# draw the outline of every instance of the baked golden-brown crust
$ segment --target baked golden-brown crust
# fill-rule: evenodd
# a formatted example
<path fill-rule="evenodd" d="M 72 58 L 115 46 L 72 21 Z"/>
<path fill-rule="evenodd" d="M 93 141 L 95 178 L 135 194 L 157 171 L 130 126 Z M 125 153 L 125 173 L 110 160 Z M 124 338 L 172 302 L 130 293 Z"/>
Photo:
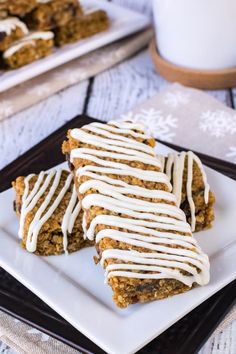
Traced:
<path fill-rule="evenodd" d="M 65 26 L 59 27 L 55 29 L 55 42 L 57 46 L 62 46 L 66 44 L 75 42 L 81 39 L 87 38 L 100 32 L 108 30 L 109 26 L 109 20 L 107 15 L 105 11 L 101 10 L 97 10 L 87 15 L 86 14 L 78 18 L 75 18 L 69 21 Z"/>
<path fill-rule="evenodd" d="M 6 1 L 2 2 L 0 0 L 0 20 L 4 19 L 8 17 L 8 13 Z"/>
<path fill-rule="evenodd" d="M 25 42 L 23 46 L 11 55 L 10 56 L 4 57 L 4 53 L 3 56 L 3 60 L 5 64 L 8 68 L 15 69 L 31 63 L 35 61 L 36 60 L 43 58 L 51 54 L 54 43 L 54 39 L 43 40 L 45 39 L 36 39 L 32 41 L 34 42 Z"/>
<path fill-rule="evenodd" d="M 67 23 L 72 19 L 82 15 L 82 10 L 79 4 L 78 0 L 52 0 L 51 2 L 38 4 L 36 8 L 25 17 L 24 19 L 29 27 L 34 30 L 48 30 L 63 26 Z"/>
<path fill-rule="evenodd" d="M 9 0 L 7 1 L 8 5 L 8 10 L 9 14 L 14 15 L 21 17 L 23 17 L 28 13 L 34 9 L 37 5 L 37 1 L 35 0 Z"/>
<path fill-rule="evenodd" d="M 24 17 L 24 16 L 35 8 L 37 4 L 37 0 L 2 0 L 0 3 L 0 19 L 6 18 L 10 15 L 18 16 L 20 17 Z"/>
<path fill-rule="evenodd" d="M 190 167 L 192 172 L 191 194 L 194 204 L 195 226 L 193 231 L 199 231 L 207 229 L 211 227 L 214 219 L 214 209 L 215 197 L 213 192 L 209 190 L 208 198 L 207 203 L 204 198 L 206 186 L 206 180 L 204 183 L 204 178 L 205 172 L 201 162 L 199 158 L 191 152 L 185 153 L 183 151 L 181 154 L 177 153 L 169 154 L 171 155 L 175 155 L 176 159 L 180 159 L 182 154 L 184 154 L 184 166 L 183 173 L 181 179 L 181 196 L 180 207 L 185 213 L 188 222 L 191 226 L 192 220 L 191 210 L 187 193 L 188 171 Z M 174 187 L 177 180 L 174 180 L 174 162 L 171 169 L 171 182 Z M 189 153 L 190 153 L 193 158 L 193 162 L 191 167 L 188 166 Z M 164 159 L 165 164 L 164 169 L 166 173 L 168 157 Z"/>
<path fill-rule="evenodd" d="M 166 277 L 158 278 L 148 278 L 158 274 L 154 271 L 148 270 L 140 278 L 129 276 L 124 276 L 118 275 L 110 276 L 107 280 L 113 291 L 113 298 L 117 306 L 123 308 L 131 304 L 164 298 L 170 296 L 181 293 L 190 289 L 195 285 L 194 281 L 190 286 L 185 284 L 179 280 Z M 93 188 L 89 188 L 82 192 L 81 187 L 88 181 L 92 180 L 92 177 L 87 175 L 81 175 L 81 168 L 91 166 L 99 167 L 99 163 L 84 157 L 77 157 L 74 154 L 70 161 L 71 168 L 74 173 L 75 180 L 79 197 L 81 200 L 85 215 L 87 234 L 91 228 L 92 223 L 95 219 L 103 215 L 108 218 L 115 217 L 125 221 L 127 217 L 132 221 L 136 222 L 136 218 L 127 215 L 121 211 L 116 210 L 109 207 L 102 206 L 90 200 L 89 208 L 85 203 L 91 193 L 95 199 L 96 194 L 106 196 L 108 192 L 97 189 L 95 183 Z M 96 248 L 98 253 L 98 257 L 97 261 L 101 261 L 104 268 L 113 267 L 117 264 L 123 263 L 118 258 L 110 256 L 103 258 L 104 252 L 109 252 L 114 250 L 118 252 L 138 252 L 134 255 L 141 255 L 147 252 L 155 258 L 156 250 L 152 249 L 127 241 L 118 240 L 114 235 L 114 231 L 124 233 L 128 239 L 131 234 L 131 229 L 111 224 L 100 223 L 95 224 L 95 238 L 105 230 L 107 236 L 101 237 L 96 243 Z M 127 174 L 128 175 L 106 173 L 105 176 L 112 179 L 123 182 L 130 186 L 141 187 L 148 190 L 169 192 L 169 187 L 164 183 L 147 180 Z M 65 155 L 70 156 L 77 149 L 81 151 L 80 148 L 85 149 L 81 156 L 87 152 L 89 155 L 89 149 L 98 150 L 102 152 L 107 149 L 85 142 L 87 139 L 81 140 L 72 136 L 72 131 L 68 131 L 68 140 L 63 143 L 62 150 Z M 133 160 L 126 161 L 125 158 L 114 158 L 109 156 L 103 157 L 103 160 L 108 161 L 125 164 L 140 171 L 160 172 L 161 168 L 141 161 Z M 130 194 L 125 195 L 129 198 L 136 198 L 135 200 L 145 201 L 160 204 L 164 202 L 168 205 L 175 205 L 175 203 L 170 201 L 164 201 L 160 198 L 139 196 Z M 146 139 L 135 138 L 131 135 L 123 133 L 119 134 L 126 138 L 133 139 L 151 147 L 155 146 L 155 140 L 151 138 Z M 87 125 L 81 130 L 97 137 L 104 138 L 103 134 L 95 133 L 87 130 Z M 183 239 L 186 237 L 191 237 L 191 232 L 188 225 L 187 231 L 182 233 Z M 155 232 L 164 232 L 160 227 L 155 229 Z M 174 235 L 179 233 L 176 231 L 166 230 Z M 134 265 L 132 261 L 126 261 L 125 264 Z M 196 248 L 192 245 L 192 252 L 196 252 Z M 188 272 L 183 272 L 182 275 L 189 275 Z M 181 246 L 170 246 L 177 249 Z M 98 172 L 98 175 L 104 176 L 103 173 Z M 141 234 L 141 236 L 146 236 L 148 240 L 148 235 Z M 136 273 L 140 274 L 141 270 L 137 270 Z M 79 179 L 76 172 L 80 172 Z M 201 269 L 196 269 L 198 273 Z M 168 216 L 163 213 L 162 216 Z"/>
<path fill-rule="evenodd" d="M 35 254 L 47 256 L 50 255 L 58 255 L 64 252 L 63 243 L 62 220 L 71 198 L 73 189 L 73 183 L 72 183 L 58 206 L 51 216 L 42 226 L 38 235 L 37 242 L 37 246 Z M 68 243 L 67 250 L 69 253 L 80 250 L 82 248 L 91 245 L 90 241 L 84 239 L 82 227 L 82 210 L 76 218 L 72 232 L 67 234 Z M 48 194 L 50 186 L 51 188 L 53 181 L 52 179 L 48 187 L 39 199 L 33 209 L 28 212 L 24 220 L 23 235 L 21 242 L 21 246 L 26 249 L 27 236 L 31 223 L 40 207 Z M 16 194 L 14 205 L 15 210 L 19 218 L 21 218 L 22 206 L 22 198 L 25 191 L 25 177 L 19 176 L 12 184 Z M 62 171 L 60 182 L 43 215 L 46 213 L 61 191 L 69 174 L 67 171 Z M 29 182 L 29 193 L 32 191 L 38 179 L 38 175 L 34 175 Z M 43 180 L 44 182 L 48 174 L 45 173 Z"/>
<path fill-rule="evenodd" d="M 3 32 L 0 32 L 0 51 L 4 51 L 10 47 L 14 42 L 20 39 L 24 36 L 24 33 L 20 27 L 16 27 L 8 36 L 7 33 Z"/>

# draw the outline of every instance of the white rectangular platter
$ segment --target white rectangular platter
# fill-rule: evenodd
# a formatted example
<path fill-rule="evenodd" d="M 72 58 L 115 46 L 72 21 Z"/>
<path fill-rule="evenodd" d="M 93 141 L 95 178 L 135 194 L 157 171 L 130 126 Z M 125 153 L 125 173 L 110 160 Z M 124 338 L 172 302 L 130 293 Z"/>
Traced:
<path fill-rule="evenodd" d="M 96 8 L 103 9 L 107 12 L 111 25 L 108 31 L 103 32 L 86 39 L 82 40 L 70 45 L 66 45 L 62 48 L 57 49 L 55 48 L 52 55 L 15 70 L 5 71 L 0 71 L 0 92 L 6 91 L 6 90 L 59 66 L 68 62 L 74 59 L 122 38 L 143 29 L 148 26 L 150 22 L 147 16 L 119 6 L 107 1 L 99 0 L 82 0 L 80 1 L 84 8 Z"/>
<path fill-rule="evenodd" d="M 12 189 L 0 194 L 0 238 L 1 242 L 0 253 L 0 265 L 13 276 L 37 295 L 76 328 L 108 353 L 113 354 L 129 354 L 134 353 L 169 327 L 178 320 L 227 284 L 236 278 L 236 232 L 235 228 L 236 212 L 236 182 L 229 178 L 206 167 L 209 183 L 216 196 L 216 204 L 215 209 L 216 219 L 212 229 L 194 234 L 203 249 L 209 256 L 211 264 L 211 280 L 207 286 L 196 288 L 184 294 L 178 295 L 168 299 L 142 304 L 133 305 L 124 310 L 120 310 L 113 304 L 111 290 L 104 282 L 104 270 L 93 263 L 94 248 L 88 248 L 70 255 L 66 255 L 46 257 L 41 257 L 30 254 L 20 248 L 17 236 L 18 221 L 12 207 L 14 194 Z M 171 150 L 158 143 L 158 153 L 166 154 Z"/>

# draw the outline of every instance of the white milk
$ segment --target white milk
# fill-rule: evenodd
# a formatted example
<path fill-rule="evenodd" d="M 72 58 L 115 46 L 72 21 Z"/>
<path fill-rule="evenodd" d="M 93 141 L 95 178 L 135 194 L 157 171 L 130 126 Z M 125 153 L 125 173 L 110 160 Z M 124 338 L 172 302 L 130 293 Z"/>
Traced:
<path fill-rule="evenodd" d="M 153 0 L 153 7 L 158 49 L 162 57 L 171 62 L 178 65 L 190 68 L 211 70 L 228 68 L 236 66 L 236 0 Z"/>

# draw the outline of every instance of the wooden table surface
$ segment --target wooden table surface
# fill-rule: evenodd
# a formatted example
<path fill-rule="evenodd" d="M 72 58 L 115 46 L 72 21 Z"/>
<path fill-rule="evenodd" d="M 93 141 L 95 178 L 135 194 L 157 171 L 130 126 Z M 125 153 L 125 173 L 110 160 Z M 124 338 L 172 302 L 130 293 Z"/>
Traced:
<path fill-rule="evenodd" d="M 97 118 L 111 118 L 127 111 L 138 103 L 150 97 L 159 91 L 167 82 L 156 73 L 147 50 L 146 49 L 113 68 L 90 79 L 59 92 L 40 103 L 0 123 L 0 148 L 1 154 L 0 169 L 16 158 L 55 130 L 78 114 L 85 113 Z M 210 338 L 199 353 L 202 354 L 236 354 L 236 320 L 222 332 Z M 151 0 L 113 0 L 113 2 L 126 6 L 151 16 Z M 236 89 L 231 90 L 211 91 L 209 93 L 214 96 L 227 105 L 234 108 L 236 104 Z M 12 354 L 16 353 L 4 344 L 0 342 L 0 354 Z"/>

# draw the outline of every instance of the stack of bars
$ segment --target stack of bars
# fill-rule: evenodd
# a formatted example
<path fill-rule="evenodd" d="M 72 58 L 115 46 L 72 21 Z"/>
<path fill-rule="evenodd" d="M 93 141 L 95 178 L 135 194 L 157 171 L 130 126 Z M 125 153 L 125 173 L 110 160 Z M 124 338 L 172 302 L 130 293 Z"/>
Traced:
<path fill-rule="evenodd" d="M 105 11 L 97 9 L 83 9 L 77 0 L 0 0 L 0 63 L 2 68 L 8 68 L 15 69 L 51 54 L 54 45 L 59 46 L 75 42 L 81 39 L 86 38 L 109 28 L 109 21 Z"/>
<path fill-rule="evenodd" d="M 98 255 L 95 260 L 105 268 L 105 280 L 112 288 L 114 301 L 118 307 L 124 308 L 131 304 L 164 298 L 187 291 L 197 285 L 206 285 L 209 280 L 209 263 L 207 255 L 203 253 L 191 232 L 211 227 L 214 216 L 213 208 L 214 196 L 210 189 L 200 160 L 192 152 L 171 154 L 167 157 L 154 155 L 155 140 L 146 135 L 140 123 L 110 121 L 108 124 L 94 123 L 68 131 L 68 139 L 64 141 L 62 149 L 68 160 L 72 173 L 60 170 L 17 178 L 13 185 L 16 191 L 15 209 L 20 219 L 20 227 L 19 234 L 23 248 L 41 255 L 57 254 L 76 251 L 86 246 L 95 245 Z M 170 181 L 174 184 L 173 193 Z"/>

